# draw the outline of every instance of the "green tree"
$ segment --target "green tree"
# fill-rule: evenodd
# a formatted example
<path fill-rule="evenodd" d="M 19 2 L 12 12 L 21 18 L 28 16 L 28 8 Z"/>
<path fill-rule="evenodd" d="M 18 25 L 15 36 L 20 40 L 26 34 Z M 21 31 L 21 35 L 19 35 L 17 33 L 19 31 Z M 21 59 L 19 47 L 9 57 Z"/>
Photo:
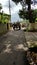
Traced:
<path fill-rule="evenodd" d="M 34 29 L 35 26 L 35 15 L 34 12 L 31 10 L 31 0 L 11 0 L 14 1 L 15 3 L 22 2 L 21 4 L 23 3 L 22 7 L 25 6 L 24 2 L 28 5 L 28 18 L 30 23 L 31 23 L 31 28 Z M 23 17 L 24 18 L 24 16 L 23 15 L 26 15 L 24 14 L 24 11 L 22 11 L 22 14 L 23 14 L 21 17 Z M 23 2 L 23 1 L 25 1 Z"/>
<path fill-rule="evenodd" d="M 23 9 L 19 11 L 19 14 L 20 18 L 26 19 L 29 20 L 29 18 L 28 11 L 26 11 Z M 36 18 L 37 14 L 35 10 L 32 10 L 31 16 L 32 14 L 31 18 L 33 24 L 34 23 Z"/>
<path fill-rule="evenodd" d="M 24 1 L 28 6 L 28 10 L 29 20 L 30 24 L 32 22 L 31 19 L 31 0 L 23 0 L 25 1 L 21 0 L 11 0 L 15 2 L 15 3 L 22 2 L 24 4 L 21 6 L 25 6 Z"/>
<path fill-rule="evenodd" d="M 27 19 L 29 19 L 28 12 L 29 11 L 26 11 L 23 9 L 19 11 L 19 14 L 20 18 L 25 19 L 29 20 Z"/>
<path fill-rule="evenodd" d="M 1 13 L 2 6 L 1 2 L 0 5 L 0 11 Z"/>
<path fill-rule="evenodd" d="M 2 20 L 2 13 L 1 12 L 2 8 L 2 4 L 0 2 L 0 24 Z"/>

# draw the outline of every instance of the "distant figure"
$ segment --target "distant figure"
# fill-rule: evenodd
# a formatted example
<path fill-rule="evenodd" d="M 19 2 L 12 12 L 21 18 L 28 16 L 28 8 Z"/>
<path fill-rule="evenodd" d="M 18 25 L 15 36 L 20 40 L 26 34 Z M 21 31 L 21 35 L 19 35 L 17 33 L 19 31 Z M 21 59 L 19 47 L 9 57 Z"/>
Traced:
<path fill-rule="evenodd" d="M 20 31 L 21 27 L 20 22 L 18 22 L 13 24 L 13 28 L 15 31 L 15 27 L 17 29 L 18 27 Z"/>

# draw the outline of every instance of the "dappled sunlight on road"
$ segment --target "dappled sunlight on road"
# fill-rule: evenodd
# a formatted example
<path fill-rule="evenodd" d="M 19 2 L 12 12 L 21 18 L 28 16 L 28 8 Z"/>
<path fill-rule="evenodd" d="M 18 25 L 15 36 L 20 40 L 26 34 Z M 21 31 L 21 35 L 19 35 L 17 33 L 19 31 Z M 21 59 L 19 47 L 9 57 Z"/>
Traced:
<path fill-rule="evenodd" d="M 7 45 L 9 43 L 11 43 L 11 41 L 7 41 L 7 40 L 3 42 Z"/>
<path fill-rule="evenodd" d="M 13 49 L 18 50 L 22 50 L 27 51 L 28 49 L 28 47 L 24 47 L 24 45 L 23 44 L 19 44 L 13 47 L 15 48 Z"/>
<path fill-rule="evenodd" d="M 23 49 L 24 45 L 23 47 L 23 44 L 19 44 L 13 47 L 16 49 Z"/>
<path fill-rule="evenodd" d="M 26 43 L 26 42 L 30 41 L 28 40 L 33 40 L 34 36 L 33 34 L 25 32 L 23 30 L 15 31 L 10 30 L 8 33 L 1 37 L 0 38 L 0 65 L 29 65 L 26 57 L 26 53 L 28 49 L 28 47 Z M 35 36 L 36 36 L 36 40 L 37 38 L 37 32 Z M 26 35 L 26 39 L 25 38 Z M 27 41 L 25 40 L 27 39 Z M 34 41 L 36 41 L 35 39 Z M 32 36 L 33 35 L 33 38 Z M 29 37 L 27 37 L 27 36 L 28 36 Z"/>
<path fill-rule="evenodd" d="M 12 53 L 11 48 L 10 49 L 11 44 L 5 44 L 6 48 L 0 53 Z"/>
<path fill-rule="evenodd" d="M 32 47 L 37 46 L 37 41 L 31 41 L 33 40 L 27 42 L 28 46 L 28 47 Z"/>

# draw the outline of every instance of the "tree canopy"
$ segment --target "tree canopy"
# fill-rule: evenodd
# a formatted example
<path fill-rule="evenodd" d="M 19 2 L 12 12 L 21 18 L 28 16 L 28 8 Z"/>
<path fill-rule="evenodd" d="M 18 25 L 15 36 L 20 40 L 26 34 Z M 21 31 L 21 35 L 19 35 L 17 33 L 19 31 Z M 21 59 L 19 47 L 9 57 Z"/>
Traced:
<path fill-rule="evenodd" d="M 11 0 L 14 1 L 16 3 L 23 1 L 21 0 Z"/>
<path fill-rule="evenodd" d="M 23 3 L 25 1 L 26 3 L 27 4 L 32 3 L 34 2 L 30 0 L 11 0 L 14 1 L 16 3 L 18 3 L 22 1 Z"/>
<path fill-rule="evenodd" d="M 22 1 L 23 5 L 25 6 L 26 3 L 28 6 L 28 11 L 21 10 L 19 14 L 21 18 L 25 19 L 23 18 L 29 19 L 30 24 L 31 23 L 34 22 L 36 17 L 35 12 L 31 10 L 31 3 L 33 3 L 32 0 L 11 0 L 14 1 L 16 3 L 18 3 Z M 24 3 L 25 1 L 25 5 Z"/>
<path fill-rule="evenodd" d="M 0 22 L 2 23 L 6 22 L 4 23 L 9 23 L 10 17 L 10 15 L 4 13 L 0 13 Z"/>
<path fill-rule="evenodd" d="M 19 14 L 20 18 L 29 20 L 29 18 L 28 11 L 27 11 L 23 9 L 19 11 Z M 35 22 L 35 20 L 37 17 L 37 10 L 31 10 L 31 23 L 34 22 Z"/>
<path fill-rule="evenodd" d="M 2 4 L 0 2 L 0 12 L 2 8 Z"/>

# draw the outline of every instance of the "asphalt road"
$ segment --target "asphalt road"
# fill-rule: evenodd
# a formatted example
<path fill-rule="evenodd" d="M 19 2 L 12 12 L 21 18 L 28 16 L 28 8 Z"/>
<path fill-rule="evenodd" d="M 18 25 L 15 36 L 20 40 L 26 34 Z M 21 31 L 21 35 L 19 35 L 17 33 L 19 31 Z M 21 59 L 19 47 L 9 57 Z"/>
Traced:
<path fill-rule="evenodd" d="M 10 30 L 9 32 L 0 37 L 0 65 L 29 65 L 28 61 L 27 60 L 25 50 L 27 45 L 26 42 L 25 35 L 24 31 L 20 30 L 18 31 L 14 31 Z"/>

